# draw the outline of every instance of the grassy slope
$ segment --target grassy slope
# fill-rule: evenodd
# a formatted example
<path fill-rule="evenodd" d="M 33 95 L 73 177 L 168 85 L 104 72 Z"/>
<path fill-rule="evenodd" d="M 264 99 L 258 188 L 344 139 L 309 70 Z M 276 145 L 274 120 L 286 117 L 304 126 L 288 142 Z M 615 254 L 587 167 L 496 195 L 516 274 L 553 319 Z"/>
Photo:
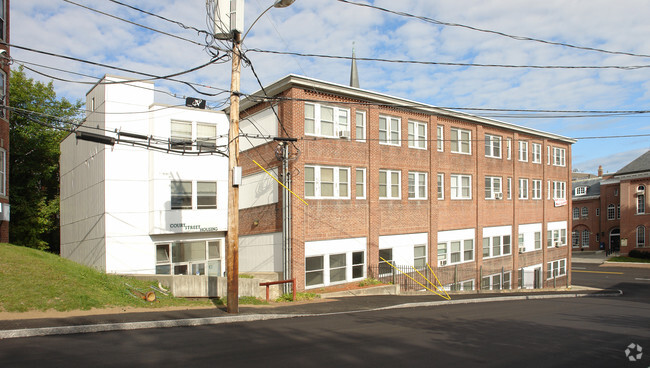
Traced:
<path fill-rule="evenodd" d="M 134 297 L 128 292 L 134 288 L 143 292 L 152 291 L 150 286 L 158 284 L 115 275 L 109 275 L 49 253 L 33 249 L 5 244 L 0 244 L 0 311 L 56 310 L 61 311 L 123 306 L 146 307 L 161 307 L 179 305 L 202 305 L 207 307 L 213 305 L 208 301 L 196 301 L 166 297 L 156 290 L 157 302 L 150 303 Z"/>

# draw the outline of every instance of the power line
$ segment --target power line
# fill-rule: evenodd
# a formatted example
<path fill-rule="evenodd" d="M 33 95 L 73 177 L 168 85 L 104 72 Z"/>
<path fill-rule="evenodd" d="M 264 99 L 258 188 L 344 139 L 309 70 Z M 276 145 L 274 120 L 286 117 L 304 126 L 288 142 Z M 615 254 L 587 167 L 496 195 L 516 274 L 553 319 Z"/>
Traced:
<path fill-rule="evenodd" d="M 405 60 L 378 58 L 354 57 L 358 61 L 365 61 L 408 64 L 431 65 L 447 66 L 466 67 L 482 67 L 505 68 L 510 68 L 514 69 L 518 68 L 541 69 L 609 69 L 632 70 L 650 68 L 650 65 L 645 65 L 623 66 L 617 65 L 595 66 L 586 66 L 538 65 L 524 65 L 502 64 L 463 63 L 453 62 L 420 61 L 414 60 Z M 250 48 L 245 52 L 252 52 L 272 54 L 306 57 L 331 59 L 352 60 L 352 56 L 345 56 L 321 54 L 292 52 L 287 51 L 267 50 L 255 48 Z"/>
<path fill-rule="evenodd" d="M 462 24 L 445 22 L 422 16 L 414 15 L 409 13 L 391 10 L 373 5 L 345 0 L 336 0 L 340 2 L 358 6 L 370 8 L 406 17 L 415 18 L 430 23 L 446 26 L 459 27 L 481 32 L 499 35 L 513 39 L 523 41 L 531 41 L 545 44 L 554 45 L 577 49 L 617 55 L 622 55 L 638 57 L 650 58 L 650 55 L 608 50 L 596 48 L 574 45 L 566 43 L 550 41 L 529 37 L 512 35 L 497 31 L 479 28 Z"/>

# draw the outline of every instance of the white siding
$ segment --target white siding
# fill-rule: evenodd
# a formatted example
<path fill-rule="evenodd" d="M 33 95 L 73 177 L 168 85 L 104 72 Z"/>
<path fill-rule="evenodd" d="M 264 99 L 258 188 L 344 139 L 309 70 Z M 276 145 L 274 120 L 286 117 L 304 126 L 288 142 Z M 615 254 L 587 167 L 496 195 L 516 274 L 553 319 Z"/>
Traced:
<path fill-rule="evenodd" d="M 250 116 L 240 118 L 240 130 L 245 134 L 256 136 L 261 135 L 269 137 L 274 137 L 278 136 L 278 120 L 271 108 L 268 108 Z M 269 142 L 269 138 L 240 137 L 240 150 L 244 151 L 249 149 Z"/>
<path fill-rule="evenodd" d="M 265 172 L 250 175 L 242 178 L 242 184 L 240 187 L 239 208 L 242 209 L 265 205 L 278 202 L 278 188 L 279 184 Z M 267 169 L 268 172 L 276 178 L 278 178 L 278 169 Z"/>
<path fill-rule="evenodd" d="M 239 258 L 240 262 L 239 267 L 241 272 L 282 272 L 282 233 L 273 233 L 245 236 L 239 237 L 239 246 L 240 254 Z"/>

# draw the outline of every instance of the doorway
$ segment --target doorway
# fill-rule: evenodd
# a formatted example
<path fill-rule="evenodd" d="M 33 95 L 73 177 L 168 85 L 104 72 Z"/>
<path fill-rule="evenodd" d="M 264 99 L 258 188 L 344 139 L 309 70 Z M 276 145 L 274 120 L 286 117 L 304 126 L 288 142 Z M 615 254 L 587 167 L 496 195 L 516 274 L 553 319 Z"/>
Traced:
<path fill-rule="evenodd" d="M 619 252 L 620 250 L 620 230 L 619 228 L 615 228 L 610 231 L 609 239 L 610 247 L 610 248 L 612 252 Z"/>

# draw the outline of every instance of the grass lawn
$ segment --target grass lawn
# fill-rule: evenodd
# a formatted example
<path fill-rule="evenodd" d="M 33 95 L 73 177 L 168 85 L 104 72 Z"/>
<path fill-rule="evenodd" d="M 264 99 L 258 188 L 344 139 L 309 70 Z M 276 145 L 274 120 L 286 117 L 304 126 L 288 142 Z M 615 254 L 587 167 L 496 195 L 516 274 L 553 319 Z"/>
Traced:
<path fill-rule="evenodd" d="M 644 263 L 650 263 L 650 259 L 635 258 L 631 257 L 617 256 L 619 257 L 614 257 L 607 259 L 607 261 L 618 262 L 625 262 Z"/>
<path fill-rule="evenodd" d="M 163 295 L 160 291 L 155 291 L 150 287 L 157 286 L 157 282 L 143 281 L 132 278 L 115 275 L 108 275 L 53 254 L 29 248 L 0 243 L 0 311 L 19 312 L 34 310 L 44 311 L 52 309 L 57 311 L 86 310 L 93 308 L 118 307 L 130 306 L 135 307 L 201 306 L 210 307 L 215 306 L 208 300 L 190 300 Z M 152 303 L 132 296 L 134 289 L 143 293 L 153 290 L 156 294 L 156 301 Z"/>

